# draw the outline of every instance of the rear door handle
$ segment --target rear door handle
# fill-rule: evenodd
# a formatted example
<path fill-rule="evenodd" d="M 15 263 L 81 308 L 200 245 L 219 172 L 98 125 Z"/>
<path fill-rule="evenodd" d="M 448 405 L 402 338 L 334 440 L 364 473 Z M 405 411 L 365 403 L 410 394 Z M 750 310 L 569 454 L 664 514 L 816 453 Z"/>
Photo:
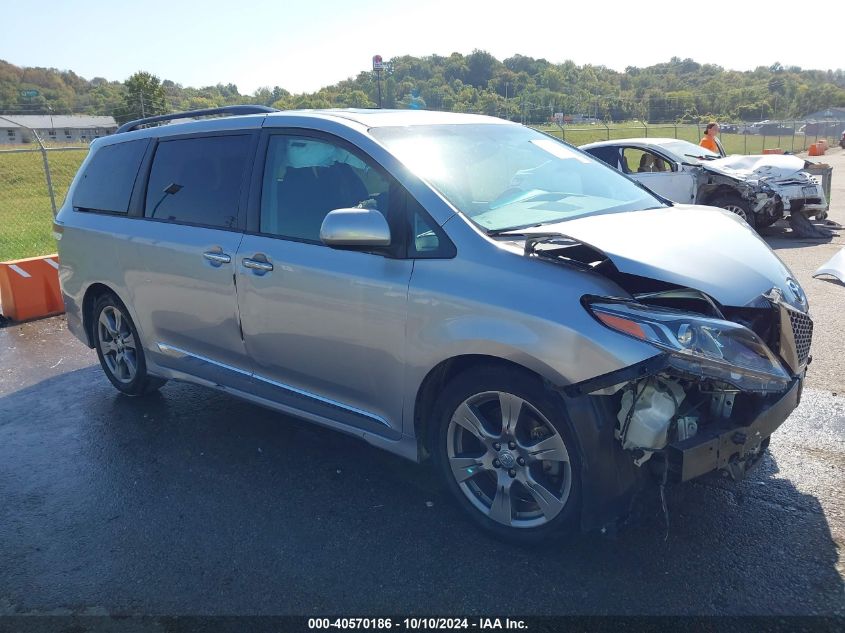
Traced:
<path fill-rule="evenodd" d="M 231 261 L 231 256 L 222 252 L 214 251 L 203 252 L 203 257 L 210 261 L 213 265 L 218 266 L 232 262 Z"/>
<path fill-rule="evenodd" d="M 244 258 L 242 262 L 245 268 L 247 268 L 255 270 L 257 274 L 263 274 L 273 270 L 273 264 L 269 262 L 250 258 Z"/>

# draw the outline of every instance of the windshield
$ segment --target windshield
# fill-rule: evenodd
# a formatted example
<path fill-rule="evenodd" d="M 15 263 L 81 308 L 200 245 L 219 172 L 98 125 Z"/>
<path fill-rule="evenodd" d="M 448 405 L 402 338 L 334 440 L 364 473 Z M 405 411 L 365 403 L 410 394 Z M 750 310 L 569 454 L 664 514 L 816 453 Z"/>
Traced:
<path fill-rule="evenodd" d="M 525 127 L 505 124 L 459 124 L 376 128 L 370 131 L 405 164 L 442 194 L 459 211 L 489 233 L 553 223 L 593 214 L 641 210 L 664 205 L 646 190 L 594 158 L 568 145 Z"/>
<path fill-rule="evenodd" d="M 662 147 L 678 156 L 682 158 L 683 162 L 699 164 L 701 160 L 705 161 L 722 158 L 722 156 L 707 149 L 699 145 L 696 145 L 690 142 L 681 140 L 676 140 L 660 144 Z"/>

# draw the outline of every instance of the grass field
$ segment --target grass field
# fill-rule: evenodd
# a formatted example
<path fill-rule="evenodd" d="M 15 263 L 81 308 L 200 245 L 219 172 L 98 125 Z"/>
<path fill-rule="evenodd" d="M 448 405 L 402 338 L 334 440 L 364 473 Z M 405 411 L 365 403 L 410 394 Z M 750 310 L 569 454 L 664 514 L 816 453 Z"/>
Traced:
<path fill-rule="evenodd" d="M 705 126 L 688 125 L 656 124 L 644 126 L 629 122 L 620 124 L 572 125 L 564 126 L 563 130 L 554 124 L 537 128 L 563 139 L 575 146 L 602 140 L 647 137 L 677 138 L 698 144 L 703 135 Z M 727 154 L 760 154 L 765 149 L 779 148 L 789 152 L 803 151 L 817 139 L 799 134 L 784 136 L 765 136 L 721 133 L 720 138 Z"/>
<path fill-rule="evenodd" d="M 52 210 L 44 173 L 43 160 L 39 151 L 22 153 L 0 152 L 0 261 L 55 253 L 56 245 L 52 235 Z M 48 151 L 48 157 L 57 206 L 61 204 L 68 187 L 80 164 L 87 154 L 87 150 Z"/>

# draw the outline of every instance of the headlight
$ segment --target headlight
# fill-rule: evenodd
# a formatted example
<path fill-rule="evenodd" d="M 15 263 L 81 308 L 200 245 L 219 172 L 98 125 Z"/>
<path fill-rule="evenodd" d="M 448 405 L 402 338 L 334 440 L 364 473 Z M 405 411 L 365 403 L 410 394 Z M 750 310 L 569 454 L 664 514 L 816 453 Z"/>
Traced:
<path fill-rule="evenodd" d="M 743 390 L 781 392 L 789 385 L 790 377 L 777 358 L 754 332 L 736 323 L 689 313 L 646 305 L 635 302 L 595 299 L 586 303 L 587 307 L 598 320 L 611 329 L 650 343 L 670 353 L 670 365 L 685 373 L 722 380 Z"/>

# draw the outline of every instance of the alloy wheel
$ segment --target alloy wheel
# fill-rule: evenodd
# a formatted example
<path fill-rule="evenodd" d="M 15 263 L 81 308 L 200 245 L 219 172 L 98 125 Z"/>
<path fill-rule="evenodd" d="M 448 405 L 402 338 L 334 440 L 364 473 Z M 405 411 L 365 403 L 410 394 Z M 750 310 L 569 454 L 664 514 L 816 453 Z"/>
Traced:
<path fill-rule="evenodd" d="M 452 476 L 462 492 L 477 509 L 493 520 L 508 527 L 529 528 L 543 525 L 553 520 L 566 506 L 572 484 L 572 471 L 569 453 L 563 438 L 553 424 L 532 404 L 516 395 L 499 391 L 489 391 L 473 395 L 459 405 L 452 416 L 447 429 L 447 457 Z"/>
<path fill-rule="evenodd" d="M 131 383 L 137 374 L 138 366 L 138 359 L 135 338 L 130 328 L 128 320 L 117 307 L 108 305 L 101 310 L 97 325 L 98 343 L 106 366 L 114 378 L 124 384 Z"/>
<path fill-rule="evenodd" d="M 746 211 L 741 207 L 737 205 L 729 204 L 723 207 L 723 208 L 739 216 L 747 222 L 748 218 Z"/>

